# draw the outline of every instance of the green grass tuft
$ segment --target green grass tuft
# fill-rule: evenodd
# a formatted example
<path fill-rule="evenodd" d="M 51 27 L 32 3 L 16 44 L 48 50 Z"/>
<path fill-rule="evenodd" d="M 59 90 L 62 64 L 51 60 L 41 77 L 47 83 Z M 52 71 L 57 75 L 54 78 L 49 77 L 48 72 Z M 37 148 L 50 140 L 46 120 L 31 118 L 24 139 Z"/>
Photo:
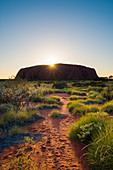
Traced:
<path fill-rule="evenodd" d="M 59 116 L 59 111 L 58 110 L 55 110 L 51 111 L 51 115 L 50 113 L 51 117 L 56 118 Z"/>
<path fill-rule="evenodd" d="M 23 134 L 24 132 L 22 128 L 23 127 L 16 126 L 16 125 L 10 129 L 9 132 L 10 137 L 11 136 L 19 134 Z"/>

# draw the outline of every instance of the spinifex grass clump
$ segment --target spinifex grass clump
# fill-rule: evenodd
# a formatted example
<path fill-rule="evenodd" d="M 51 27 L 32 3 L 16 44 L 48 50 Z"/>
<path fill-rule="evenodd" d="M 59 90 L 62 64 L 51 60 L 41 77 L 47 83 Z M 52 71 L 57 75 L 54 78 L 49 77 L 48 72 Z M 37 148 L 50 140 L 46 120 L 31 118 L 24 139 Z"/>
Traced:
<path fill-rule="evenodd" d="M 113 168 L 113 119 L 112 122 L 105 126 L 105 130 L 103 131 L 99 131 L 96 138 L 95 137 L 94 135 L 93 138 L 93 142 L 89 145 L 88 150 L 87 156 L 88 154 L 88 160 L 92 168 L 93 169 L 98 170 L 102 170 L 106 169 L 107 170 L 107 169 L 112 170 Z"/>
<path fill-rule="evenodd" d="M 23 134 L 24 132 L 22 128 L 22 127 L 16 125 L 10 129 L 9 132 L 10 137 L 11 136 L 19 134 Z"/>
<path fill-rule="evenodd" d="M 5 113 L 11 110 L 11 108 L 14 108 L 14 106 L 10 104 L 6 103 L 8 104 L 1 104 L 0 107 L 0 113 Z"/>
<path fill-rule="evenodd" d="M 90 91 L 88 95 L 88 99 L 89 98 L 95 99 L 96 96 L 100 94 L 99 93 L 95 91 Z"/>
<path fill-rule="evenodd" d="M 68 88 L 67 87 L 67 83 L 62 81 L 58 81 L 60 82 L 56 82 L 53 84 L 53 88 L 60 89 Z"/>
<path fill-rule="evenodd" d="M 58 110 L 55 110 L 51 111 L 51 115 L 50 113 L 51 117 L 56 118 L 59 116 L 59 111 Z"/>
<path fill-rule="evenodd" d="M 86 96 L 86 92 L 79 91 L 73 90 L 71 92 L 72 95 L 85 96 Z"/>
<path fill-rule="evenodd" d="M 99 131 L 103 131 L 104 130 L 107 123 L 107 120 L 106 122 L 103 115 L 103 117 L 98 116 L 98 113 L 96 116 L 90 115 L 86 116 L 82 116 L 75 124 L 70 127 L 69 132 L 68 134 L 70 138 L 74 138 L 74 139 L 78 140 L 87 144 L 91 142 L 92 140 L 92 136 L 95 136 L 96 137 L 98 133 L 98 129 Z"/>
<path fill-rule="evenodd" d="M 99 112 L 100 110 L 100 109 L 99 105 L 93 104 L 95 105 L 89 105 L 88 107 L 90 112 Z"/>
<path fill-rule="evenodd" d="M 70 98 L 70 100 L 74 100 L 83 99 L 84 100 L 88 98 L 86 96 L 82 97 L 84 96 L 71 95 Z"/>
<path fill-rule="evenodd" d="M 51 109 L 59 109 L 61 107 L 57 104 L 47 104 L 43 103 L 45 104 L 40 104 L 36 106 L 37 111 L 38 110 Z"/>
<path fill-rule="evenodd" d="M 52 97 L 45 97 L 43 100 L 44 103 L 55 104 L 60 104 L 60 97 L 50 96 Z"/>
<path fill-rule="evenodd" d="M 28 110 L 24 109 L 20 111 L 16 112 L 16 111 L 12 109 L 13 110 L 11 110 L 3 115 L 1 118 L 0 126 L 1 125 L 2 126 L 4 124 L 12 123 L 13 122 L 21 124 L 26 122 L 32 120 L 33 117 L 38 117 L 39 115 L 38 111 L 36 110 L 38 109 L 31 109 L 27 111 Z"/>
<path fill-rule="evenodd" d="M 89 112 L 89 110 L 88 106 L 78 101 L 70 101 L 67 103 L 67 107 L 69 111 L 77 115 L 78 114 L 82 115 L 88 112 Z"/>
<path fill-rule="evenodd" d="M 104 104 L 101 108 L 101 110 L 110 114 L 113 114 L 113 100 L 111 101 L 110 101 Z"/>
<path fill-rule="evenodd" d="M 104 89 L 101 93 L 101 94 L 104 99 L 105 97 L 107 101 L 108 101 L 113 99 L 113 87 L 111 86 L 109 87 L 104 88 Z"/>

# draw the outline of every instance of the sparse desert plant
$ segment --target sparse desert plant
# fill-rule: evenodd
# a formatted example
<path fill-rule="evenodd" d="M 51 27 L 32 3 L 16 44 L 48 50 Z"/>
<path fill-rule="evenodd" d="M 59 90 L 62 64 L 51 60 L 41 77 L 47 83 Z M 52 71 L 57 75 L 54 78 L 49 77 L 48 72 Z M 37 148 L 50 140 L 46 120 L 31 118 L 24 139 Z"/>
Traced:
<path fill-rule="evenodd" d="M 24 147 L 22 147 L 19 149 L 17 151 L 14 158 L 10 160 L 10 161 L 5 164 L 7 165 L 2 167 L 5 168 L 8 170 L 13 169 L 22 170 L 26 169 L 27 170 L 27 169 L 31 170 L 35 170 L 39 167 L 35 166 L 34 162 L 31 157 L 30 151 L 32 150 L 32 145 L 35 144 L 35 143 L 32 138 L 27 137 L 25 138 L 25 142 L 23 146 Z M 29 152 L 27 151 L 30 150 Z"/>
<path fill-rule="evenodd" d="M 9 131 L 9 135 L 11 136 L 19 134 L 23 134 L 24 132 L 22 128 L 22 127 L 16 125 L 12 127 Z"/>
<path fill-rule="evenodd" d="M 67 108 L 68 110 L 76 115 L 78 115 L 76 114 L 82 115 L 88 112 L 89 112 L 89 110 L 88 106 L 78 101 L 69 101 L 67 104 Z"/>
<path fill-rule="evenodd" d="M 99 131 L 96 138 L 94 136 L 93 138 L 93 142 L 89 145 L 88 149 L 88 153 L 87 154 L 89 163 L 92 169 L 99 170 L 105 169 L 109 169 L 109 170 L 113 169 L 113 119 L 112 122 L 105 126 L 105 130 L 103 131 Z"/>
<path fill-rule="evenodd" d="M 26 102 L 27 106 L 29 101 L 28 100 L 29 93 L 28 92 L 28 86 L 27 81 L 23 80 L 17 80 L 15 81 L 7 81 L 2 83 L 0 90 L 0 95 L 2 99 L 2 102 L 5 103 L 10 103 L 14 105 L 17 109 L 17 110 L 21 110 L 25 104 Z"/>
<path fill-rule="evenodd" d="M 100 131 L 105 128 L 106 124 L 107 124 L 107 120 L 103 119 L 105 118 L 101 116 L 102 117 L 95 115 L 97 116 L 91 115 L 87 116 L 82 116 L 75 124 L 70 127 L 69 132 L 68 134 L 70 138 L 74 138 L 74 139 L 78 140 L 87 144 L 91 142 L 92 140 L 92 135 L 96 137 L 98 133 L 98 130 L 100 130 Z"/>
<path fill-rule="evenodd" d="M 38 118 L 39 117 L 39 113 L 38 113 L 37 109 L 33 109 L 29 110 L 31 109 L 28 110 L 24 109 L 18 112 L 16 112 L 16 111 L 12 109 L 13 110 L 11 110 L 3 115 L 1 118 L 0 126 L 1 124 L 1 127 L 4 123 L 5 124 L 13 122 L 17 123 L 22 124 L 28 121 L 33 121 L 33 118 Z"/>
<path fill-rule="evenodd" d="M 50 96 L 52 97 L 45 97 L 43 100 L 44 103 L 55 104 L 60 104 L 60 97 Z"/>
<path fill-rule="evenodd" d="M 57 110 L 52 110 L 50 115 L 52 116 L 50 117 L 57 118 L 59 115 L 59 111 Z"/>
<path fill-rule="evenodd" d="M 88 98 L 86 96 L 82 97 L 84 96 L 71 95 L 70 98 L 70 100 L 76 100 L 80 99 L 84 100 Z"/>
<path fill-rule="evenodd" d="M 86 114 L 89 116 L 95 116 L 99 117 L 97 116 L 101 117 L 105 117 L 106 118 L 107 117 L 108 119 L 109 114 L 107 112 L 103 112 L 99 111 L 101 112 L 90 112 Z"/>
<path fill-rule="evenodd" d="M 11 108 L 14 108 L 14 106 L 10 104 L 6 103 L 7 104 L 1 104 L 0 107 L 0 113 L 5 113 L 11 110 Z"/>
<path fill-rule="evenodd" d="M 104 99 L 105 97 L 107 101 L 108 101 L 113 99 L 113 87 L 111 86 L 105 88 L 104 89 L 101 93 L 101 94 Z"/>
<path fill-rule="evenodd" d="M 101 110 L 110 114 L 113 114 L 113 99 L 112 101 L 106 102 L 101 108 Z"/>
<path fill-rule="evenodd" d="M 77 90 L 72 90 L 71 93 L 72 95 L 85 96 L 86 96 L 86 92 L 76 91 Z"/>
<path fill-rule="evenodd" d="M 100 109 L 99 105 L 94 105 L 96 104 L 92 105 L 89 105 L 89 111 L 92 112 L 99 112 L 100 110 Z"/>
<path fill-rule="evenodd" d="M 99 93 L 95 91 L 90 91 L 88 95 L 88 99 L 89 98 L 95 99 L 98 94 L 99 96 Z"/>
<path fill-rule="evenodd" d="M 53 84 L 53 88 L 59 89 L 63 89 L 67 87 L 67 83 L 66 82 L 58 81 L 60 82 L 56 82 Z"/>
<path fill-rule="evenodd" d="M 36 106 L 37 111 L 38 110 L 51 109 L 59 109 L 60 108 L 58 104 L 47 104 L 43 103 L 45 104 L 40 104 Z"/>

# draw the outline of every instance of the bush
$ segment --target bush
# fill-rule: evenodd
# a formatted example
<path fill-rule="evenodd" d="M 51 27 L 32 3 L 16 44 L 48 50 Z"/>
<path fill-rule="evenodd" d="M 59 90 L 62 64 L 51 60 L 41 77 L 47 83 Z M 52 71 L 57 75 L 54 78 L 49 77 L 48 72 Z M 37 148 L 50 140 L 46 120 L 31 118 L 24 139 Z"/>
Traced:
<path fill-rule="evenodd" d="M 30 119 L 32 120 L 33 117 L 35 117 L 39 116 L 39 112 L 38 114 L 37 109 L 30 109 L 27 111 L 26 109 L 20 110 L 22 111 L 16 112 L 16 111 L 12 109 L 13 110 L 11 110 L 3 115 L 1 119 L 0 125 L 2 125 L 6 123 L 7 124 L 8 123 L 12 123 L 13 122 L 21 124 L 26 122 L 31 120 Z"/>
<path fill-rule="evenodd" d="M 100 109 L 98 105 L 89 105 L 89 111 L 92 112 L 99 112 Z"/>
<path fill-rule="evenodd" d="M 68 111 L 69 111 L 75 114 L 79 114 L 82 115 L 88 112 L 89 112 L 89 110 L 88 106 L 84 105 L 86 104 L 81 103 L 78 101 L 69 101 L 67 104 Z"/>
<path fill-rule="evenodd" d="M 105 117 L 103 118 L 107 117 L 108 119 L 109 114 L 106 112 L 90 112 L 86 114 L 89 116 L 94 116 Z"/>
<path fill-rule="evenodd" d="M 67 87 L 67 83 L 65 82 L 55 82 L 52 87 L 58 89 L 63 89 Z"/>
<path fill-rule="evenodd" d="M 90 115 L 88 116 L 82 116 L 75 124 L 70 127 L 69 132 L 68 134 L 70 138 L 73 138 L 79 141 L 83 142 L 87 144 L 91 142 L 92 140 L 92 136 L 95 136 L 96 137 L 98 133 L 98 129 L 99 130 L 101 131 L 104 127 L 105 129 L 106 121 L 104 120 L 105 119 L 99 116 L 94 116 Z"/>
<path fill-rule="evenodd" d="M 24 132 L 22 128 L 23 127 L 16 126 L 16 125 L 9 130 L 9 135 L 12 136 L 18 134 L 23 134 Z"/>
<path fill-rule="evenodd" d="M 58 104 L 40 104 L 36 106 L 37 111 L 38 110 L 51 109 L 59 109 L 60 108 Z"/>
<path fill-rule="evenodd" d="M 105 129 L 104 131 L 100 131 L 97 135 L 97 137 L 96 139 L 95 137 L 93 141 L 88 148 L 88 154 L 87 152 L 88 158 L 88 160 L 92 168 L 93 169 L 100 170 L 105 169 L 109 169 L 109 170 L 113 169 L 113 124 L 112 126 L 113 122 L 112 120 L 112 124 L 110 124 L 106 126 L 105 125 Z"/>
<path fill-rule="evenodd" d="M 113 87 L 108 87 L 104 88 L 104 89 L 101 93 L 101 94 L 104 99 L 105 97 L 107 101 L 108 101 L 113 99 Z"/>
<path fill-rule="evenodd" d="M 85 96 L 86 96 L 86 92 L 82 92 L 74 90 L 72 90 L 71 93 L 72 95 Z"/>
<path fill-rule="evenodd" d="M 113 100 L 111 101 L 110 101 L 104 104 L 101 108 L 101 110 L 110 114 L 112 114 L 113 112 Z"/>
<path fill-rule="evenodd" d="M 30 97 L 31 102 L 43 102 L 44 97 L 43 97 L 39 95 L 34 95 Z"/>
<path fill-rule="evenodd" d="M 50 115 L 52 116 L 50 117 L 57 118 L 59 115 L 59 111 L 57 110 L 53 110 Z"/>
<path fill-rule="evenodd" d="M 52 97 L 45 97 L 43 100 L 44 103 L 54 104 L 57 103 L 55 104 L 60 104 L 60 97 L 50 96 Z"/>
<path fill-rule="evenodd" d="M 100 94 L 99 93 L 94 91 L 90 91 L 88 95 L 88 98 L 95 99 L 96 96 Z"/>
<path fill-rule="evenodd" d="M 87 99 L 87 97 L 83 97 L 75 95 L 71 95 L 70 98 L 70 100 L 74 100 L 83 99 L 83 100 Z"/>
<path fill-rule="evenodd" d="M 5 113 L 11 110 L 12 107 L 13 109 L 13 105 L 9 104 L 1 104 L 0 107 L 0 114 L 3 113 Z"/>

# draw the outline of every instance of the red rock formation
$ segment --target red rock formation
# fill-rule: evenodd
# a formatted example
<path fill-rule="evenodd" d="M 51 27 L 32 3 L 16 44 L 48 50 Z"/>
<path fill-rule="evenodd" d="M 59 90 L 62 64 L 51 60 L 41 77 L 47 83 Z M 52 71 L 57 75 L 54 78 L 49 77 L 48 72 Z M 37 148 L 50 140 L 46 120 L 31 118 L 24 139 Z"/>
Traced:
<path fill-rule="evenodd" d="M 20 78 L 30 80 L 74 80 L 91 79 L 97 79 L 98 77 L 96 73 L 95 69 L 83 66 L 78 65 L 66 64 L 55 64 L 54 67 L 52 67 L 49 65 L 39 65 L 31 67 L 25 68 L 20 69 L 16 76 L 16 78 Z"/>

